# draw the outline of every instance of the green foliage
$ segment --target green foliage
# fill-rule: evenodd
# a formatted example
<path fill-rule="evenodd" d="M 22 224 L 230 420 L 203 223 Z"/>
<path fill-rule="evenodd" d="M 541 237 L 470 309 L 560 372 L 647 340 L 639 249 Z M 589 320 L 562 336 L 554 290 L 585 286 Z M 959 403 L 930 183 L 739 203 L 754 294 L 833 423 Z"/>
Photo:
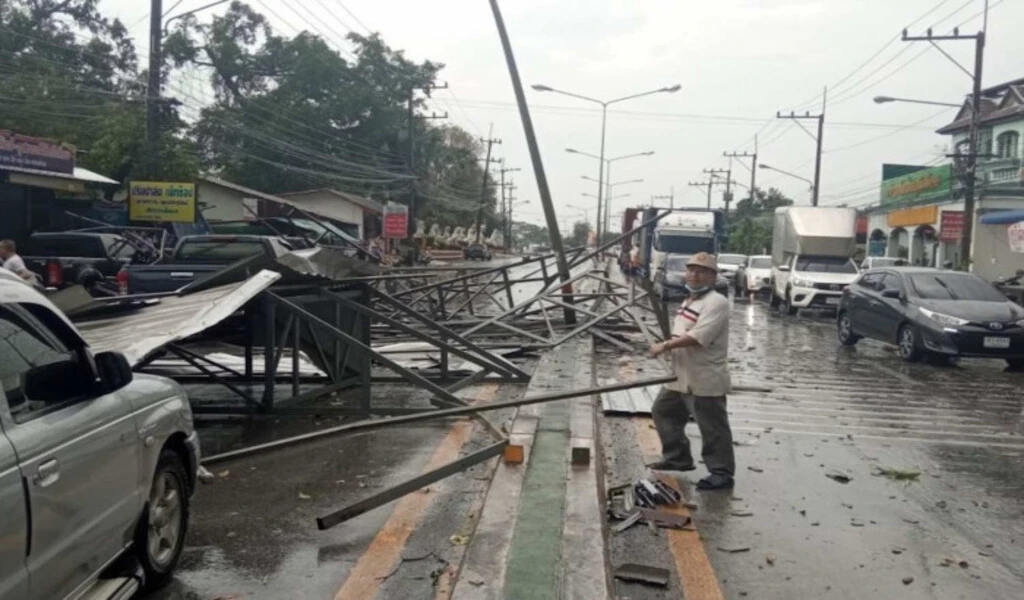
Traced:
<path fill-rule="evenodd" d="M 565 245 L 569 247 L 577 247 L 586 245 L 590 231 L 590 225 L 584 221 L 578 221 L 573 224 L 570 235 L 565 239 Z"/>
<path fill-rule="evenodd" d="M 533 245 L 550 246 L 550 236 L 547 228 L 531 223 L 514 221 L 512 227 L 514 240 L 514 244 L 518 247 Z"/>
<path fill-rule="evenodd" d="M 201 168 L 240 184 L 273 193 L 325 186 L 386 201 L 410 202 L 415 190 L 419 217 L 445 225 L 469 226 L 475 222 L 484 185 L 480 141 L 460 128 L 415 117 L 409 127 L 409 99 L 415 112 L 425 109 L 426 93 L 444 65 L 429 61 L 415 62 L 388 46 L 379 35 L 348 34 L 347 59 L 318 36 L 304 31 L 291 39 L 275 32 L 260 12 L 237 0 L 219 15 L 177 19 L 164 42 L 163 98 L 170 100 L 161 107 L 161 179 L 192 179 Z M 69 143 L 79 148 L 78 163 L 121 181 L 140 175 L 145 152 L 146 77 L 124 25 L 101 15 L 98 0 L 0 0 L 0 83 L 4 100 L 0 128 Z M 179 75 L 194 76 L 196 72 L 208 75 L 214 101 L 207 103 L 182 86 Z M 489 231 L 499 222 L 495 215 L 497 185 L 491 179 L 484 194 L 483 217 Z"/>
<path fill-rule="evenodd" d="M 780 191 L 771 187 L 767 192 L 758 189 L 752 197 L 748 196 L 737 203 L 736 208 L 728 217 L 729 240 L 729 251 L 744 254 L 760 254 L 770 250 L 772 241 L 775 208 L 790 206 L 794 203 Z"/>

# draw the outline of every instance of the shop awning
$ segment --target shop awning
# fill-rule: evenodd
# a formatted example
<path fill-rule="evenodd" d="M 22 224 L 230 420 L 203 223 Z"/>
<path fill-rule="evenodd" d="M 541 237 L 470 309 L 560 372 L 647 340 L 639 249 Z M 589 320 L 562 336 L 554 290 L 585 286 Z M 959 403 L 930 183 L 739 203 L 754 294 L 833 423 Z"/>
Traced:
<path fill-rule="evenodd" d="M 83 192 L 86 184 L 118 185 L 118 182 L 94 172 L 80 167 L 74 167 L 74 173 L 66 173 L 11 166 L 1 166 L 0 171 L 8 172 L 8 180 L 14 184 L 52 189 L 69 192 Z"/>
<path fill-rule="evenodd" d="M 1024 210 L 1007 210 L 1002 211 L 987 213 L 981 216 L 979 223 L 988 225 L 1007 224 L 1011 224 L 1024 221 Z"/>

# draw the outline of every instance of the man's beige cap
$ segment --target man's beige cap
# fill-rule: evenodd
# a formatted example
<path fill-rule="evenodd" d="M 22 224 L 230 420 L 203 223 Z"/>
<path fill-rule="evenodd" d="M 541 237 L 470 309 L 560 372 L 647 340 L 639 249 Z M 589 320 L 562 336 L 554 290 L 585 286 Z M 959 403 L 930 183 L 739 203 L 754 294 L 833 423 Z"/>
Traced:
<path fill-rule="evenodd" d="M 707 268 L 717 273 L 719 271 L 716 256 L 705 252 L 701 252 L 692 256 L 686 266 L 695 266 Z"/>

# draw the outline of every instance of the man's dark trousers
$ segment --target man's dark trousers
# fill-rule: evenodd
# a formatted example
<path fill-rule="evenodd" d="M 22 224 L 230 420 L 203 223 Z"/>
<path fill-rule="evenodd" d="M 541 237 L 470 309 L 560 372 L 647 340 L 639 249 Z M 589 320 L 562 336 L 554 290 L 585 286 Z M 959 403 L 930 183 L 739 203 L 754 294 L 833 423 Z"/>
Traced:
<path fill-rule="evenodd" d="M 734 451 L 726 404 L 726 397 L 705 397 L 689 395 L 663 388 L 653 404 L 652 414 L 663 449 L 663 462 L 683 470 L 693 467 L 694 463 L 685 429 L 692 415 L 696 421 L 702 436 L 702 457 L 709 473 L 733 476 L 735 471 Z"/>

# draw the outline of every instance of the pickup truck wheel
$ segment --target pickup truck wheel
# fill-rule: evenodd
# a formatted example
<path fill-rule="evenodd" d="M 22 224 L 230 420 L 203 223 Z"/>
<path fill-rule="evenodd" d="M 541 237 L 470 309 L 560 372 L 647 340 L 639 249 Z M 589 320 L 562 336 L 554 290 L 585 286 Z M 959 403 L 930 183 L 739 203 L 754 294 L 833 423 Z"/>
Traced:
<path fill-rule="evenodd" d="M 156 589 L 169 583 L 182 552 L 189 519 L 190 499 L 185 468 L 179 455 L 172 450 L 164 448 L 159 457 L 147 503 L 137 529 L 134 547 L 136 556 L 145 572 L 145 585 L 147 589 Z"/>
<path fill-rule="evenodd" d="M 791 291 L 787 290 L 783 305 L 784 311 L 787 315 L 791 316 L 795 316 L 798 314 L 799 308 L 792 306 Z"/>

